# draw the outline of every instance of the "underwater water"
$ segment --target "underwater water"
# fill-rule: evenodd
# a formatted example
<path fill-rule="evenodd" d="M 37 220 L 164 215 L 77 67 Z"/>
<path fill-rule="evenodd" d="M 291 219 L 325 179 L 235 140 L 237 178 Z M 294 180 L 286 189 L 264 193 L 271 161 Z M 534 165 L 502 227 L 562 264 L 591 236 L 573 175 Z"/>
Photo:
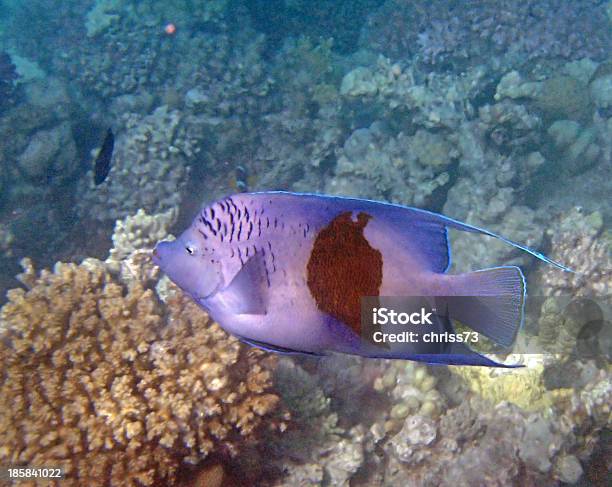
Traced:
<path fill-rule="evenodd" d="M 0 481 L 1 485 L 132 486 L 605 486 L 611 477 L 612 333 L 610 301 L 612 231 L 612 2 L 608 0 L 70 0 L 0 0 Z M 458 314 L 439 318 L 444 335 L 473 337 L 470 348 L 387 345 L 372 349 L 364 331 L 363 296 L 439 296 L 440 292 L 463 299 Z M 349 197 L 355 200 L 286 195 L 272 191 Z"/>

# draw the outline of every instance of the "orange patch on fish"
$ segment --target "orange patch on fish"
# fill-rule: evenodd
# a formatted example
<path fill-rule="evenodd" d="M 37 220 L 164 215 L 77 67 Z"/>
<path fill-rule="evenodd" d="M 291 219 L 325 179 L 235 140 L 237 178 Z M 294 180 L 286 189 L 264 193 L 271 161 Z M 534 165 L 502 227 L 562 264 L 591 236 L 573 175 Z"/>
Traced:
<path fill-rule="evenodd" d="M 361 334 L 361 296 L 378 296 L 382 280 L 383 261 L 381 252 L 370 245 L 364 235 L 364 228 L 372 217 L 360 211 L 356 222 L 351 219 L 351 212 L 344 212 L 335 217 L 316 237 L 307 267 L 307 283 L 311 294 L 320 310 L 347 324 L 357 334 Z"/>

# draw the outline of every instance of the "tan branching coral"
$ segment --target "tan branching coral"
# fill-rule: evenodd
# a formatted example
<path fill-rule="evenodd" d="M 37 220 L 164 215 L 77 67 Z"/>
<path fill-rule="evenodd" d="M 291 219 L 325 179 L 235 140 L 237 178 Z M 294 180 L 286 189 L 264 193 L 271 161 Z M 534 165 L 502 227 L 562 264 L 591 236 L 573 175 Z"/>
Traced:
<path fill-rule="evenodd" d="M 100 262 L 91 260 L 83 264 L 57 264 L 53 272 L 44 271 L 35 279 L 30 268 L 24 279 L 31 287 L 28 291 L 17 289 L 9 291 L 9 302 L 0 310 L 0 360 L 2 364 L 0 387 L 0 464 L 62 466 L 68 475 L 63 485 L 173 485 L 182 464 L 199 462 L 212 454 L 228 456 L 236 455 L 241 447 L 253 446 L 260 426 L 276 424 L 264 417 L 276 407 L 278 397 L 269 393 L 274 358 L 256 349 L 248 349 L 223 332 L 201 309 L 177 292 L 171 293 L 165 306 L 160 305 L 153 291 L 134 283 L 128 289 L 117 283 Z"/>
<path fill-rule="evenodd" d="M 122 282 L 129 284 L 134 281 L 146 283 L 159 279 L 159 268 L 151 261 L 151 252 L 157 241 L 175 237 L 169 234 L 169 229 L 176 220 L 178 213 L 178 208 L 172 208 L 166 212 L 150 215 L 140 208 L 135 214 L 116 221 L 112 237 L 113 245 L 105 262 L 107 269 L 113 274 L 117 274 Z"/>

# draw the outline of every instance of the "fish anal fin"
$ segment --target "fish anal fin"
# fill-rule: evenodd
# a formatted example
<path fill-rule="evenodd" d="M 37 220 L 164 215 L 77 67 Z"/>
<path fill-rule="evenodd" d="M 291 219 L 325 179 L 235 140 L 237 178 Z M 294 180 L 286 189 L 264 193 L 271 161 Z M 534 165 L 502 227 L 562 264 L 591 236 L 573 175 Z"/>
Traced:
<path fill-rule="evenodd" d="M 238 337 L 240 341 L 241 341 L 251 346 L 267 351 L 284 354 L 297 354 L 315 356 L 323 356 L 323 354 L 312 352 L 297 350 L 292 349 L 271 344 L 265 342 L 247 338 L 243 337 Z"/>

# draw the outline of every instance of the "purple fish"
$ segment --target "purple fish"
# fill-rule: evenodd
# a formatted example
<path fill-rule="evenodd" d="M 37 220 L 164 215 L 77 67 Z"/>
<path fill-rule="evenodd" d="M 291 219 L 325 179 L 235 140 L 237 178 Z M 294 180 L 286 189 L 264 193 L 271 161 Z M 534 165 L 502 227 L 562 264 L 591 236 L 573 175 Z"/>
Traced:
<path fill-rule="evenodd" d="M 365 337 L 361 314 L 362 298 L 391 296 L 458 297 L 452 304 L 452 317 L 503 346 L 511 346 L 522 324 L 526 284 L 519 267 L 506 266 L 457 275 L 445 274 L 450 264 L 448 228 L 492 236 L 564 270 L 570 270 L 533 250 L 492 233 L 428 211 L 370 200 L 281 192 L 242 193 L 225 198 L 202 209 L 192 224 L 177 240 L 158 243 L 154 252 L 155 261 L 169 277 L 201 306 L 226 330 L 249 344 L 278 352 L 320 355 L 337 352 L 373 357 L 396 358 L 443 364 L 501 366 L 455 340 L 437 344 L 415 343 L 386 343 L 382 346 Z M 430 328 L 442 334 L 457 336 L 447 315 L 424 315 Z M 495 307 L 483 301 L 483 297 L 494 297 Z"/>

